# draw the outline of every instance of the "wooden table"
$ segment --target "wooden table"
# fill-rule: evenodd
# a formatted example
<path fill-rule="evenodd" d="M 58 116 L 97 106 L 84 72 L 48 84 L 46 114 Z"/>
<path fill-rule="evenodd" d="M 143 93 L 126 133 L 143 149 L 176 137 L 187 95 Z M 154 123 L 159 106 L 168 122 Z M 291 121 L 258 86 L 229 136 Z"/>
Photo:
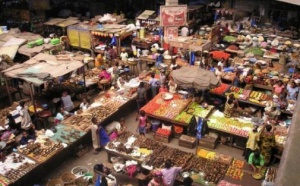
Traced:
<path fill-rule="evenodd" d="M 236 73 L 235 72 L 231 73 L 233 72 L 226 72 L 228 73 L 224 73 L 222 76 L 222 80 L 224 80 L 230 82 L 232 84 L 234 82 L 236 75 Z"/>
<path fill-rule="evenodd" d="M 267 90 L 273 91 L 273 87 L 271 86 L 264 85 L 258 84 L 253 84 L 253 87 L 256 88 Z"/>

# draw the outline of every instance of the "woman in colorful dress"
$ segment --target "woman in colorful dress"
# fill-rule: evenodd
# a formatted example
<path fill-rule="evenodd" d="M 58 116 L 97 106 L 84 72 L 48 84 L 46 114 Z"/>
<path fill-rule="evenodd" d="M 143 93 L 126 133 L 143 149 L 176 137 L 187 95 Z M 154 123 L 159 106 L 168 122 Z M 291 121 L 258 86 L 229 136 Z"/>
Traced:
<path fill-rule="evenodd" d="M 224 116 L 227 117 L 232 117 L 233 112 L 234 108 L 234 100 L 233 99 L 229 99 L 225 104 Z"/>
<path fill-rule="evenodd" d="M 268 165 L 270 164 L 270 161 L 272 157 L 272 152 L 275 145 L 275 136 L 273 132 L 272 133 L 272 128 L 274 128 L 270 125 L 266 125 L 265 130 L 264 129 L 260 136 L 260 147 L 261 153 L 264 157 L 265 161 L 265 164 Z"/>

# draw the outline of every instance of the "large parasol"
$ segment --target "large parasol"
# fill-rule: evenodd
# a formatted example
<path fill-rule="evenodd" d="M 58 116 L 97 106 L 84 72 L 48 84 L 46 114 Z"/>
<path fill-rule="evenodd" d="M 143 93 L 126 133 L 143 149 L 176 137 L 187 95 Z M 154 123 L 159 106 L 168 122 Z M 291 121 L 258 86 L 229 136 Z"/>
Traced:
<path fill-rule="evenodd" d="M 217 78 L 213 72 L 206 70 L 198 68 L 192 67 L 183 67 L 181 68 L 172 72 L 172 76 L 174 80 L 177 85 L 183 88 L 194 88 L 198 90 L 200 90 L 211 89 L 219 86 L 220 82 Z"/>

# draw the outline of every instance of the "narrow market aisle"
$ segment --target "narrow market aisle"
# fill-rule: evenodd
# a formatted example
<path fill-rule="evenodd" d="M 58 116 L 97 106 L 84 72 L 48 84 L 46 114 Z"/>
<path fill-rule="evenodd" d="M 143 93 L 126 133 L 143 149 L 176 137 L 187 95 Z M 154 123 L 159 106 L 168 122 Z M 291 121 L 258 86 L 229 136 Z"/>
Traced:
<path fill-rule="evenodd" d="M 79 166 L 85 166 L 91 171 L 93 170 L 93 166 L 98 163 L 107 163 L 107 155 L 105 150 L 101 150 L 99 154 L 94 154 L 91 149 L 87 154 L 79 158 L 74 156 L 75 157 L 69 157 L 69 159 L 62 164 L 57 166 L 57 168 L 51 172 L 50 172 L 48 176 L 44 178 L 42 185 L 46 185 L 47 181 L 50 179 L 58 178 L 62 174 L 66 172 L 70 172 L 74 167 Z M 231 156 L 239 160 L 243 160 L 242 154 L 243 152 L 242 150 L 234 148 L 224 145 L 218 144 L 216 149 L 212 150 L 218 153 Z M 121 117 L 125 117 L 126 123 L 128 130 L 134 133 L 136 132 L 137 124 L 135 120 L 136 112 L 132 112 L 128 114 L 126 113 L 121 113 L 120 116 L 115 118 L 117 122 Z M 127 175 L 123 174 L 114 174 L 120 184 L 125 184 L 129 183 L 135 186 L 138 186 L 138 181 L 134 179 L 130 179 Z M 174 138 L 166 145 L 175 148 L 177 148 L 184 151 L 189 152 L 195 153 L 197 149 L 191 149 L 179 146 L 178 145 L 178 139 Z M 262 183 L 255 181 L 248 185 L 250 186 L 256 186 L 255 182 L 259 185 Z M 146 136 L 149 138 L 153 139 L 153 134 L 149 132 Z M 247 182 L 242 186 L 248 186 Z M 211 149 L 205 149 L 211 151 Z"/>

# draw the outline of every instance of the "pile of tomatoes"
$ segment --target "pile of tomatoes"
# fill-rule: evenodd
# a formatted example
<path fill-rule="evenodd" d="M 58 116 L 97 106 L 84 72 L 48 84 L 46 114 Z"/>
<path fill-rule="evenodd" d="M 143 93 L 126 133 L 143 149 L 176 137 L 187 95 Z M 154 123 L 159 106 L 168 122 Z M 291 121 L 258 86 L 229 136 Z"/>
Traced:
<path fill-rule="evenodd" d="M 169 136 L 171 133 L 171 131 L 167 129 L 158 128 L 157 132 L 156 130 L 156 134 L 157 134 L 165 136 Z"/>

